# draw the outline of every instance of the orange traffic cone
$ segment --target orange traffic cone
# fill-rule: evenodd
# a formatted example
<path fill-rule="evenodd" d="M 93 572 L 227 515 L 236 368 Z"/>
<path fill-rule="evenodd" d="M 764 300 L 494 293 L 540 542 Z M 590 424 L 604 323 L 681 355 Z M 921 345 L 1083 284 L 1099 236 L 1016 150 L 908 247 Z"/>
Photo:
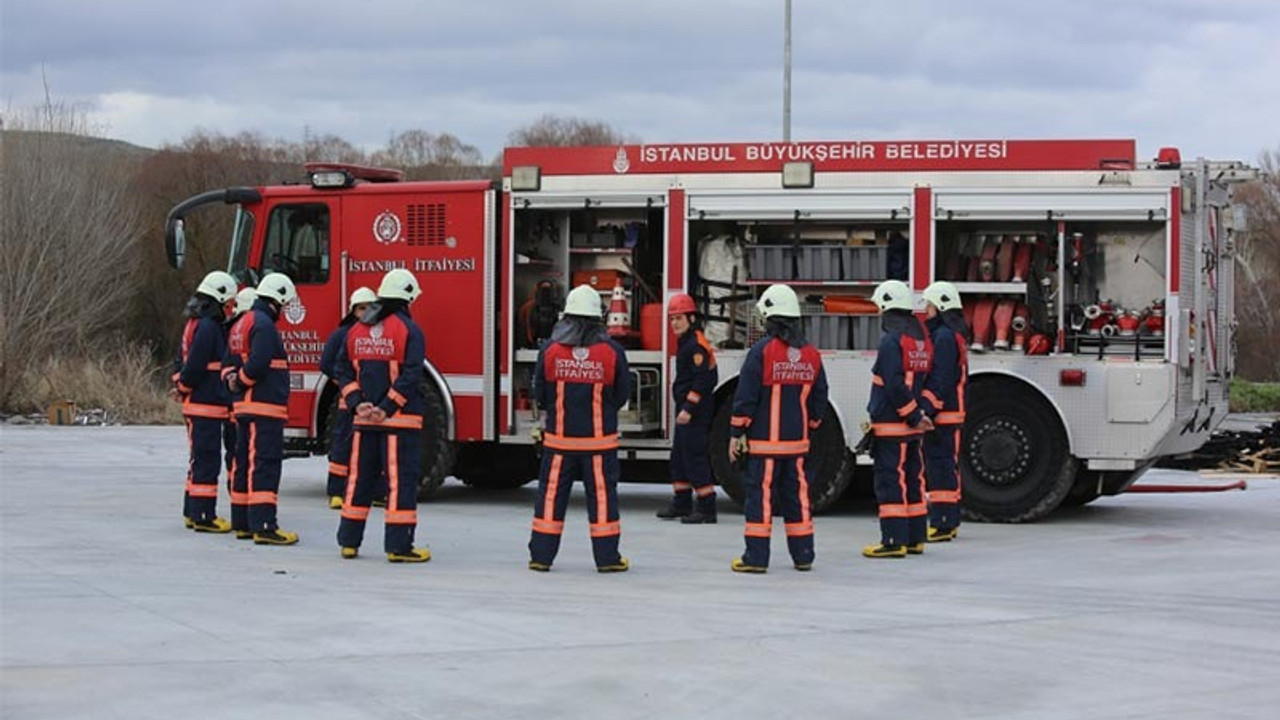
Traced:
<path fill-rule="evenodd" d="M 607 320 L 608 333 L 612 338 L 625 337 L 630 332 L 630 316 L 624 291 L 620 278 L 613 288 Z"/>

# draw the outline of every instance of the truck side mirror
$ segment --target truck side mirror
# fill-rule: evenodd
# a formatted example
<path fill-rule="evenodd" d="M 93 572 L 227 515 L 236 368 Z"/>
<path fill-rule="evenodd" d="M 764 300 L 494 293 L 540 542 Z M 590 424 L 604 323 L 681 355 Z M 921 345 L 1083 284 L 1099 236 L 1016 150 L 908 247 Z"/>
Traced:
<path fill-rule="evenodd" d="M 166 229 L 165 244 L 168 262 L 174 269 L 181 270 L 184 264 L 185 254 L 185 241 L 184 222 L 180 217 L 170 221 Z"/>

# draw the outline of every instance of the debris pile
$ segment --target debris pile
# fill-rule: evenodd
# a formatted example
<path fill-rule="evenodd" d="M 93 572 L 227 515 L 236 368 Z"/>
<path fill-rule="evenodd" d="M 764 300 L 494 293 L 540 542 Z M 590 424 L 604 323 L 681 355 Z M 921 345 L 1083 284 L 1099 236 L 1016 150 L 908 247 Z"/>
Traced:
<path fill-rule="evenodd" d="M 1191 453 L 1163 458 L 1156 466 L 1160 467 L 1189 470 L 1214 469 L 1250 473 L 1280 473 L 1280 419 L 1267 426 L 1263 426 L 1253 431 L 1221 430 L 1213 434 L 1203 447 Z"/>

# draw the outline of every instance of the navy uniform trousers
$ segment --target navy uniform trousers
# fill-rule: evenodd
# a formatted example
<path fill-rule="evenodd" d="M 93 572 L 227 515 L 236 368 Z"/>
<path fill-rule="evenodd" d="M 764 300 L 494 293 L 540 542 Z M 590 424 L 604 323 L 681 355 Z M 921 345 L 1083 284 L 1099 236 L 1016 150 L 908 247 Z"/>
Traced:
<path fill-rule="evenodd" d="M 184 516 L 196 522 L 210 523 L 216 515 L 216 504 L 218 493 L 218 480 L 221 468 L 222 419 L 189 416 L 184 418 L 189 440 L 189 458 L 184 497 Z"/>
<path fill-rule="evenodd" d="M 529 549 L 532 562 L 551 565 L 559 550 L 569 498 L 574 481 L 581 480 L 584 485 L 594 560 L 597 567 L 616 565 L 622 561 L 619 551 L 620 526 L 617 490 L 620 468 L 616 450 L 601 452 L 562 452 L 544 449 Z"/>
<path fill-rule="evenodd" d="M 328 457 L 327 496 L 345 496 L 350 470 L 350 461 L 353 437 L 353 416 L 348 410 L 340 408 L 336 410 Z"/>
<path fill-rule="evenodd" d="M 814 561 L 814 528 L 809 503 L 809 490 L 804 468 L 804 456 L 765 456 L 749 455 L 744 486 L 745 543 L 746 549 L 742 557 L 744 564 L 767 568 L 770 558 L 770 541 L 773 514 L 780 514 L 784 518 L 789 552 L 795 565 L 810 564 Z"/>
<path fill-rule="evenodd" d="M 418 430 L 400 431 L 356 429 L 352 438 L 351 471 L 347 480 L 337 539 L 341 547 L 360 548 L 373 499 L 378 499 L 385 487 L 389 492 L 384 518 L 384 552 L 407 555 L 412 552 L 417 523 L 417 485 L 421 472 L 421 450 Z"/>
<path fill-rule="evenodd" d="M 935 430 L 925 435 L 924 446 L 930 526 L 942 530 L 950 530 L 958 527 L 960 523 L 961 480 L 958 464 L 960 445 L 960 425 L 939 425 Z"/>
<path fill-rule="evenodd" d="M 699 501 L 699 511 L 710 514 L 715 512 L 715 488 L 709 458 L 710 413 L 695 413 L 690 423 L 675 426 L 669 469 L 675 495 L 675 509 L 687 511 L 693 509 L 693 497 L 695 493 Z"/>
<path fill-rule="evenodd" d="M 879 519 L 883 545 L 890 547 L 918 544 L 926 540 L 928 512 L 924 497 L 925 485 L 921 440 L 918 435 L 905 437 L 877 437 L 874 441 L 874 489 L 879 508 Z"/>
<path fill-rule="evenodd" d="M 283 432 L 286 420 L 246 415 L 238 415 L 237 420 L 237 450 L 232 489 L 232 505 L 231 522 L 234 530 L 261 533 L 277 531 L 277 499 L 283 456 Z"/>

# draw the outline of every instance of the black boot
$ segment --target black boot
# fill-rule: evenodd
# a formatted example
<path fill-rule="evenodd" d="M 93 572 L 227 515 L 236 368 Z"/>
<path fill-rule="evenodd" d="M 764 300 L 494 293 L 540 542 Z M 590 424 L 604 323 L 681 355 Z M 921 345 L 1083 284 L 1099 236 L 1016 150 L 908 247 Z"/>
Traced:
<path fill-rule="evenodd" d="M 667 507 L 657 512 L 656 517 L 663 519 L 671 519 L 684 518 L 692 514 L 692 508 L 691 493 L 682 493 L 675 496 L 671 501 Z"/>
<path fill-rule="evenodd" d="M 707 514 L 699 509 L 684 517 L 680 520 L 682 524 L 717 524 L 717 516 L 714 510 Z"/>

